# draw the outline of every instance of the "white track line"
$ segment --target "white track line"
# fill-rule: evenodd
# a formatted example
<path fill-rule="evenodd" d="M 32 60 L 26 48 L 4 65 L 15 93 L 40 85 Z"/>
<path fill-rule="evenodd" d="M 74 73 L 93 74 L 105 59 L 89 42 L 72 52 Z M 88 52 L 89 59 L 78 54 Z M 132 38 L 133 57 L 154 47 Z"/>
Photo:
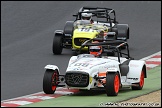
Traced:
<path fill-rule="evenodd" d="M 43 91 L 41 92 L 39 92 L 27 95 L 14 98 L 1 101 L 2 102 L 6 102 L 7 101 L 19 99 L 28 97 L 32 95 L 37 95 L 38 94 L 45 93 Z M 64 87 L 58 87 L 56 91 L 63 88 Z"/>

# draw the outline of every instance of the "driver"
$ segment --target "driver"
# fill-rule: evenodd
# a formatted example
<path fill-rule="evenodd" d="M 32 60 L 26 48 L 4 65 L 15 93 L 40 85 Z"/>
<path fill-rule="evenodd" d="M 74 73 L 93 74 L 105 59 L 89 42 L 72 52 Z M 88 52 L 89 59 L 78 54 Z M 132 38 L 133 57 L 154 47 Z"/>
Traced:
<path fill-rule="evenodd" d="M 89 20 L 92 25 L 93 22 L 92 17 L 92 13 L 82 13 L 81 16 L 82 20 Z M 82 12 L 86 12 L 90 10 L 85 10 Z"/>
<path fill-rule="evenodd" d="M 103 50 L 102 51 L 102 46 L 90 46 L 89 50 L 90 54 L 94 55 L 96 57 L 101 57 L 102 52 Z M 98 43 L 98 41 L 93 41 L 95 42 L 91 42 L 94 43 Z"/>

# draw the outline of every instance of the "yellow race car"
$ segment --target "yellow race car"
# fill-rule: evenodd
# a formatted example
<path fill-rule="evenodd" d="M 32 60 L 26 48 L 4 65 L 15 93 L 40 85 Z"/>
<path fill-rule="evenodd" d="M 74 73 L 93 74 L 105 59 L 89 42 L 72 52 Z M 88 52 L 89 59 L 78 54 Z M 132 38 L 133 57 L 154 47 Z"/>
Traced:
<path fill-rule="evenodd" d="M 114 10 L 109 8 L 93 7 L 82 7 L 76 15 L 72 15 L 77 18 L 74 20 L 76 21 L 68 21 L 65 23 L 64 30 L 56 30 L 54 34 L 53 44 L 52 48 L 53 54 L 61 54 L 64 47 L 65 48 L 69 48 L 77 54 L 81 52 L 79 50 L 81 46 L 81 44 L 82 44 L 87 40 L 95 38 L 103 38 L 117 40 L 122 40 L 127 41 L 128 38 L 129 40 L 129 29 L 128 24 L 119 24 L 116 20 L 115 12 Z M 81 15 L 83 13 L 91 13 L 92 15 L 93 23 L 88 20 L 82 20 Z M 84 52 L 88 51 L 88 49 L 89 48 L 85 47 L 81 49 Z"/>
<path fill-rule="evenodd" d="M 72 50 L 76 50 L 75 51 L 79 49 L 80 49 L 81 44 L 87 40 L 99 37 L 102 38 L 104 38 L 104 36 L 107 36 L 108 31 L 108 27 L 104 25 L 100 24 L 93 24 L 87 23 L 90 21 L 77 20 L 74 24 L 74 28 L 72 42 Z M 86 50 L 86 51 L 88 50 L 87 47 L 85 47 L 81 50 Z"/>

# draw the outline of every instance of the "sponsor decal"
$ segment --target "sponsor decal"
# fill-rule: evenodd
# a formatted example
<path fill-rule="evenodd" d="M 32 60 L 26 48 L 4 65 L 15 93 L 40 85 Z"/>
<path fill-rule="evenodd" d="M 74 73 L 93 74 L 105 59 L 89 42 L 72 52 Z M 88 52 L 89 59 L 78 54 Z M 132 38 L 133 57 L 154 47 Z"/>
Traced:
<path fill-rule="evenodd" d="M 90 64 L 88 63 L 77 63 L 73 66 L 81 66 L 86 67 Z"/>
<path fill-rule="evenodd" d="M 128 78 L 126 79 L 138 80 L 138 78 Z"/>

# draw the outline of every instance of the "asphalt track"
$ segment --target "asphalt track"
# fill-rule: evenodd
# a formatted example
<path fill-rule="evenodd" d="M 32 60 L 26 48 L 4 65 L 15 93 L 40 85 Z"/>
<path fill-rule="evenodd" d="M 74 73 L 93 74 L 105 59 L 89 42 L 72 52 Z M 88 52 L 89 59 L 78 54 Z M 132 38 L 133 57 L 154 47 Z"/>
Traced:
<path fill-rule="evenodd" d="M 107 96 L 104 89 L 104 91 L 90 91 L 80 92 L 75 94 L 63 96 L 56 98 L 43 101 L 37 103 L 33 103 L 28 105 L 20 106 L 23 107 L 105 107 L 106 105 L 110 107 L 114 105 L 115 106 L 127 106 L 132 103 L 126 104 L 128 103 L 119 103 L 119 102 L 132 98 L 142 95 L 147 94 L 156 90 L 162 89 L 161 88 L 161 66 L 159 66 L 157 67 L 152 69 L 147 72 L 148 79 L 147 77 L 145 80 L 145 84 L 142 90 L 132 90 L 129 88 L 123 89 L 119 91 L 118 96 Z M 146 103 L 149 105 L 158 106 L 162 103 L 155 103 L 149 102 L 151 103 Z M 140 106 L 142 107 L 142 103 Z M 134 105 L 136 104 L 135 102 Z M 138 104 L 140 104 L 139 102 Z"/>
<path fill-rule="evenodd" d="M 44 66 L 48 64 L 53 64 L 57 65 L 60 69 L 61 73 L 64 75 L 68 61 L 72 54 L 71 50 L 63 50 L 63 55 L 53 55 L 52 50 L 53 32 L 57 29 L 63 29 L 64 25 L 67 20 L 73 20 L 75 19 L 71 16 L 78 11 L 80 7 L 85 6 L 90 6 L 107 7 L 112 8 L 116 10 L 117 20 L 121 23 L 128 24 L 130 28 L 130 38 L 128 42 L 130 47 L 130 55 L 136 59 L 140 59 L 144 57 L 148 56 L 161 50 L 161 1 L 97 1 L 35 1 L 1 1 L 1 101 L 4 100 L 34 93 L 42 91 L 42 84 L 44 72 Z"/>

